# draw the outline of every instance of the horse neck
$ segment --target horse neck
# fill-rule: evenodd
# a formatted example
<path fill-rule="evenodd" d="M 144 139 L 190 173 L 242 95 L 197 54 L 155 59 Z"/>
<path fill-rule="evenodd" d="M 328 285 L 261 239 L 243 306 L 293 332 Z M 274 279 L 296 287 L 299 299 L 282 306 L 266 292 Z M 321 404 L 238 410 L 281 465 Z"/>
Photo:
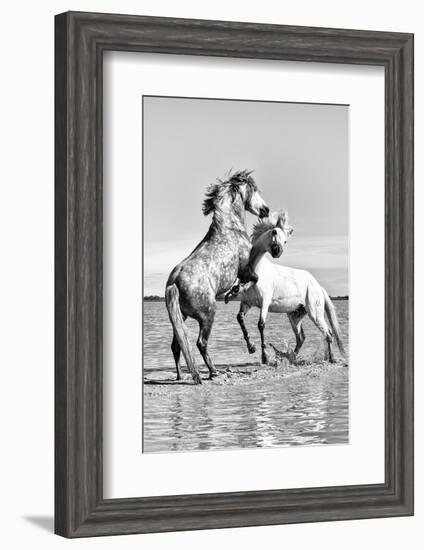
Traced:
<path fill-rule="evenodd" d="M 253 272 L 255 271 L 260 261 L 264 256 L 267 252 L 267 250 L 264 243 L 260 237 L 252 246 L 250 253 L 249 260 L 249 266 Z"/>
<path fill-rule="evenodd" d="M 241 233 L 247 237 L 247 232 L 245 222 L 245 210 L 235 210 L 224 203 L 221 207 L 216 209 L 213 216 L 211 227 L 215 232 L 224 234 L 229 232 L 233 232 L 239 234 Z"/>

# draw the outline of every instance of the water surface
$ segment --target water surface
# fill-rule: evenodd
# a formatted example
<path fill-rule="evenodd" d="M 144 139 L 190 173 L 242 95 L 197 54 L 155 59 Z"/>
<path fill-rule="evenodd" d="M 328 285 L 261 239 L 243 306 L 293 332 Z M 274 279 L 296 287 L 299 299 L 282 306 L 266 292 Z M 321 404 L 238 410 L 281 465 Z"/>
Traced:
<path fill-rule="evenodd" d="M 239 305 L 236 301 L 226 305 L 220 301 L 210 341 L 210 354 L 223 375 L 211 382 L 206 380 L 202 386 L 193 386 L 189 374 L 182 384 L 175 384 L 175 368 L 170 346 L 172 331 L 164 302 L 145 302 L 144 307 L 144 378 L 149 382 L 167 382 L 159 384 L 144 383 L 143 452 L 152 452 L 299 445 L 348 443 L 348 367 L 341 358 L 335 366 L 324 361 L 324 348 L 318 329 L 306 318 L 304 324 L 306 340 L 296 365 L 290 365 L 287 361 L 271 367 L 265 367 L 259 363 L 259 353 L 248 355 L 236 318 Z M 279 349 L 284 349 L 287 343 L 294 345 L 295 339 L 286 315 L 268 314 L 265 337 Z M 335 305 L 338 313 L 343 342 L 348 350 L 348 301 L 336 301 Z M 252 309 L 246 318 L 246 325 L 256 345 L 260 350 L 257 326 L 259 309 Z M 204 365 L 195 345 L 198 330 L 196 322 L 188 321 L 190 336 L 199 366 Z M 202 374 L 206 377 L 208 372 L 202 369 Z"/>

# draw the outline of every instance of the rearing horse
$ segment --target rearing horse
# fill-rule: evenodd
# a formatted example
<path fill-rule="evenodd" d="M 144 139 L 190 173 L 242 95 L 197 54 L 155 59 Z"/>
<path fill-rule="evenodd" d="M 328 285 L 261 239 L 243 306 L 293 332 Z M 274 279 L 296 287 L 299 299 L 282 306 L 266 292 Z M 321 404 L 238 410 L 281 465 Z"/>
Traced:
<path fill-rule="evenodd" d="M 168 278 L 165 294 L 165 300 L 174 334 L 171 346 L 177 370 L 177 380 L 181 379 L 180 356 L 182 350 L 188 368 L 196 384 L 202 382 L 195 365 L 186 327 L 184 322 L 188 316 L 197 320 L 199 324 L 199 334 L 197 345 L 212 378 L 217 372 L 207 350 L 208 342 L 214 320 L 216 309 L 216 297 L 228 291 L 239 276 L 243 280 L 243 271 L 247 266 L 251 244 L 245 225 L 245 210 L 261 218 L 269 215 L 269 209 L 262 198 L 250 172 L 245 170 L 234 173 L 226 180 L 213 184 L 208 188 L 203 205 L 203 215 L 213 214 L 212 222 L 206 235 L 190 255 L 175 267 Z"/>

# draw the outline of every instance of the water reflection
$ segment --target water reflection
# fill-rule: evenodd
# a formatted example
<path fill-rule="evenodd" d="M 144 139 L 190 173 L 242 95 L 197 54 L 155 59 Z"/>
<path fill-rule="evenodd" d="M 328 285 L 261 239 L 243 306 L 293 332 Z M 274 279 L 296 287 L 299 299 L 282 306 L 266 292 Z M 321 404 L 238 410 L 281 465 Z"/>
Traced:
<path fill-rule="evenodd" d="M 215 386 L 216 394 L 189 386 L 187 391 L 166 396 L 150 395 L 145 396 L 145 410 L 150 412 L 145 416 L 144 429 L 145 451 L 194 450 L 253 447 L 271 447 L 287 445 L 346 443 L 348 439 L 348 388 L 346 372 L 342 370 L 323 380 L 308 380 L 303 377 L 296 377 L 270 385 L 262 382 L 256 387 L 250 384 L 243 386 Z"/>
<path fill-rule="evenodd" d="M 209 383 L 199 387 L 189 386 L 172 386 L 160 391 L 150 391 L 145 384 L 144 405 L 144 452 L 159 452 L 170 451 L 265 447 L 269 448 L 287 445 L 302 445 L 348 443 L 348 369 L 340 365 L 321 377 L 303 374 L 286 377 L 274 377 L 271 381 L 265 377 L 243 377 L 242 383 L 217 385 Z M 175 377 L 169 343 L 164 337 L 170 325 L 163 317 L 163 304 L 146 304 L 154 307 L 149 317 L 155 328 L 145 329 L 144 375 L 148 377 L 160 371 L 169 371 L 169 378 Z M 238 331 L 231 340 L 227 324 L 226 337 L 221 333 L 221 324 L 217 323 L 215 338 L 212 342 L 214 358 L 217 362 L 225 357 L 225 364 L 240 364 L 246 360 Z M 270 337 L 277 346 L 278 338 L 291 339 L 281 316 L 275 316 L 270 326 Z M 304 328 L 310 342 L 305 353 L 312 351 L 320 341 L 313 327 Z M 338 312 L 346 344 L 348 327 L 347 308 Z"/>

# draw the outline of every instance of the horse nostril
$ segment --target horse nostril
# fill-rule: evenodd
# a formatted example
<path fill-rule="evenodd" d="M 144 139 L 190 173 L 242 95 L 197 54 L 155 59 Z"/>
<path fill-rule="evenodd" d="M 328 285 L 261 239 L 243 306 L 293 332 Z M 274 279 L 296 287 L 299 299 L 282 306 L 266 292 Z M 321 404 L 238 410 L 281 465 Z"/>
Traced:
<path fill-rule="evenodd" d="M 267 217 L 269 214 L 269 208 L 265 206 L 261 206 L 259 212 L 259 217 L 262 218 Z"/>
<path fill-rule="evenodd" d="M 272 230 L 272 235 L 273 237 L 277 236 L 277 230 L 275 229 Z"/>

